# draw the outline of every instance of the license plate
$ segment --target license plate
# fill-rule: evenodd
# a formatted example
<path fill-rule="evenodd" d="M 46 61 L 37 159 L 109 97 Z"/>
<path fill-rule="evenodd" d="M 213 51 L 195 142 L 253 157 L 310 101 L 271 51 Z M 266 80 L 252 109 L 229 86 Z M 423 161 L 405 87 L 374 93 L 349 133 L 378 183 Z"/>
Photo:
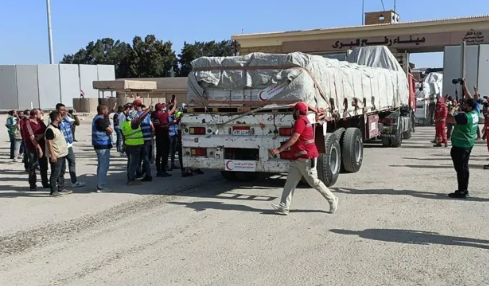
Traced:
<path fill-rule="evenodd" d="M 247 136 L 251 135 L 251 132 L 250 127 L 244 127 L 239 126 L 241 127 L 234 127 L 233 126 L 232 135 L 239 136 Z"/>

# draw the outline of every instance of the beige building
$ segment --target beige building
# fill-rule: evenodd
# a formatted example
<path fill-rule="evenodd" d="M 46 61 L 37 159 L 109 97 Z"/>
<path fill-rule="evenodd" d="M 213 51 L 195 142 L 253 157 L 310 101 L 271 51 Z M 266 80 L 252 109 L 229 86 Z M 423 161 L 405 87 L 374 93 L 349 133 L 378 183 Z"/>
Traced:
<path fill-rule="evenodd" d="M 387 45 L 393 53 L 399 56 L 404 53 L 431 52 L 443 51 L 445 46 L 458 45 L 465 41 L 469 44 L 489 44 L 489 16 L 478 16 L 472 17 L 410 22 L 399 22 L 399 15 L 393 11 L 382 11 L 365 13 L 365 25 L 359 26 L 280 32 L 234 35 L 232 39 L 238 41 L 241 47 L 241 54 L 246 54 L 251 52 L 286 53 L 299 51 L 312 54 L 326 55 L 330 57 L 341 59 L 345 57 L 348 50 L 354 47 L 376 45 Z"/>
<path fill-rule="evenodd" d="M 182 103 L 186 102 L 187 81 L 187 77 L 166 77 L 164 78 L 135 78 L 127 79 L 125 80 L 146 81 L 153 81 L 157 83 L 157 89 L 149 92 L 149 96 L 152 98 L 164 98 L 167 102 L 171 101 L 172 95 L 175 95 L 178 102 Z M 147 97 L 148 93 L 127 93 L 128 96 L 132 96 L 134 97 L 139 96 L 143 98 Z M 124 93 L 119 91 L 117 94 L 118 97 L 123 97 Z"/>

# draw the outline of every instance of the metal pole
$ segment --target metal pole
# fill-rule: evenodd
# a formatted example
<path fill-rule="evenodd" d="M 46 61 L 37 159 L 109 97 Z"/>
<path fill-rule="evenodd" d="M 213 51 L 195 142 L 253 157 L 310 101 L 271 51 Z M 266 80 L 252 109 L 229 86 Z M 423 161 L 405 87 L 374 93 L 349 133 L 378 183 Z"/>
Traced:
<path fill-rule="evenodd" d="M 396 2 L 398 1 L 394 0 L 394 12 L 398 13 L 396 11 Z"/>
<path fill-rule="evenodd" d="M 362 0 L 362 25 L 366 24 L 365 23 L 364 21 L 365 9 L 365 0 Z"/>
<path fill-rule="evenodd" d="M 46 0 L 47 20 L 48 27 L 48 31 L 49 51 L 49 56 L 50 64 L 54 64 L 54 53 L 52 36 L 52 32 L 51 13 L 51 7 L 50 0 Z"/>

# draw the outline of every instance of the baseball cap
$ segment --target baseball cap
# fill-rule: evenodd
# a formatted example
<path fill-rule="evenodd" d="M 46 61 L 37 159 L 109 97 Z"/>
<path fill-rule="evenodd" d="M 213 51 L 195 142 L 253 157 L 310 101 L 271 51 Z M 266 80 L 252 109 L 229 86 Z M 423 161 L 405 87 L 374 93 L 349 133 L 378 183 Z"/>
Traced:
<path fill-rule="evenodd" d="M 143 104 L 142 103 L 141 99 L 137 98 L 139 99 L 135 99 L 133 103 L 135 106 L 139 106 Z"/>
<path fill-rule="evenodd" d="M 304 102 L 301 102 L 297 103 L 294 107 L 295 110 L 299 111 L 299 113 L 304 115 L 307 114 L 308 107 Z"/>
<path fill-rule="evenodd" d="M 160 111 L 158 110 L 162 110 L 166 108 L 166 105 L 162 103 L 157 103 L 155 106 L 155 110 Z"/>

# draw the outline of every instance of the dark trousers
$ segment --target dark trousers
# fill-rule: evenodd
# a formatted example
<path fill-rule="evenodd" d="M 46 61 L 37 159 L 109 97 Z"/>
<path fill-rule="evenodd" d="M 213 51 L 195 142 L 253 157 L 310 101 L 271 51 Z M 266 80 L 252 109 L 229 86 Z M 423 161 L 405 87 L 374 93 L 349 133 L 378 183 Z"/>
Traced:
<path fill-rule="evenodd" d="M 177 135 L 175 135 L 169 137 L 169 148 L 170 162 L 171 160 L 170 167 L 173 169 L 175 165 L 175 155 L 177 151 L 177 147 L 178 139 Z"/>
<path fill-rule="evenodd" d="M 136 177 L 136 173 L 140 165 L 140 158 L 143 148 L 144 150 L 144 145 L 134 146 L 126 145 L 125 151 L 128 159 L 127 164 L 127 178 L 128 182 L 133 181 L 134 181 Z"/>
<path fill-rule="evenodd" d="M 43 187 L 45 187 L 49 186 L 48 175 L 47 177 L 48 165 L 47 159 L 44 154 L 43 157 L 39 159 L 38 152 L 36 151 L 31 151 L 29 150 L 27 154 L 28 154 L 28 159 L 27 157 L 28 165 L 29 177 L 28 181 L 29 181 L 30 188 L 35 188 L 36 186 L 37 179 L 36 170 L 39 165 L 41 180 Z"/>
<path fill-rule="evenodd" d="M 10 146 L 10 159 L 14 159 L 14 154 L 16 145 L 16 141 L 15 136 L 14 134 L 10 134 L 9 132 Z"/>
<path fill-rule="evenodd" d="M 122 132 L 120 128 L 115 128 L 117 138 L 116 136 L 116 147 L 118 152 L 122 152 Z"/>
<path fill-rule="evenodd" d="M 141 152 L 139 160 L 138 173 L 141 174 L 145 173 L 145 177 L 152 177 L 151 172 L 150 155 L 152 151 L 152 149 L 151 140 L 145 140 L 144 143 L 143 147 L 141 150 Z"/>
<path fill-rule="evenodd" d="M 72 185 L 73 184 L 77 183 L 76 168 L 76 158 L 72 147 L 69 147 L 68 150 L 68 156 L 67 154 L 66 159 L 68 162 L 69 172 L 71 180 Z"/>
<path fill-rule="evenodd" d="M 50 188 L 51 192 L 50 193 L 52 194 L 57 191 L 62 191 L 64 188 L 64 176 L 66 169 L 66 157 L 60 157 L 62 158 L 57 158 L 57 162 L 50 162 L 51 169 L 50 182 Z"/>
<path fill-rule="evenodd" d="M 447 139 L 450 140 L 452 132 L 452 131 L 454 124 L 448 123 L 447 124 Z"/>
<path fill-rule="evenodd" d="M 76 141 L 75 132 L 76 134 L 76 126 L 73 124 L 71 124 L 71 129 L 73 137 L 73 140 Z"/>
<path fill-rule="evenodd" d="M 457 175 L 458 191 L 463 192 L 468 192 L 469 178 L 469 161 L 472 148 L 465 148 L 457 147 L 453 146 L 450 153 Z"/>
<path fill-rule="evenodd" d="M 185 172 L 185 169 L 183 165 L 183 151 L 182 142 L 180 141 L 178 141 L 177 146 L 178 153 L 179 155 L 179 159 L 180 167 L 182 174 Z"/>
<path fill-rule="evenodd" d="M 162 173 L 166 172 L 166 169 L 168 161 L 168 157 L 170 142 L 170 140 L 168 136 L 157 136 L 156 139 L 156 158 L 155 163 L 157 171 L 157 173 Z"/>

